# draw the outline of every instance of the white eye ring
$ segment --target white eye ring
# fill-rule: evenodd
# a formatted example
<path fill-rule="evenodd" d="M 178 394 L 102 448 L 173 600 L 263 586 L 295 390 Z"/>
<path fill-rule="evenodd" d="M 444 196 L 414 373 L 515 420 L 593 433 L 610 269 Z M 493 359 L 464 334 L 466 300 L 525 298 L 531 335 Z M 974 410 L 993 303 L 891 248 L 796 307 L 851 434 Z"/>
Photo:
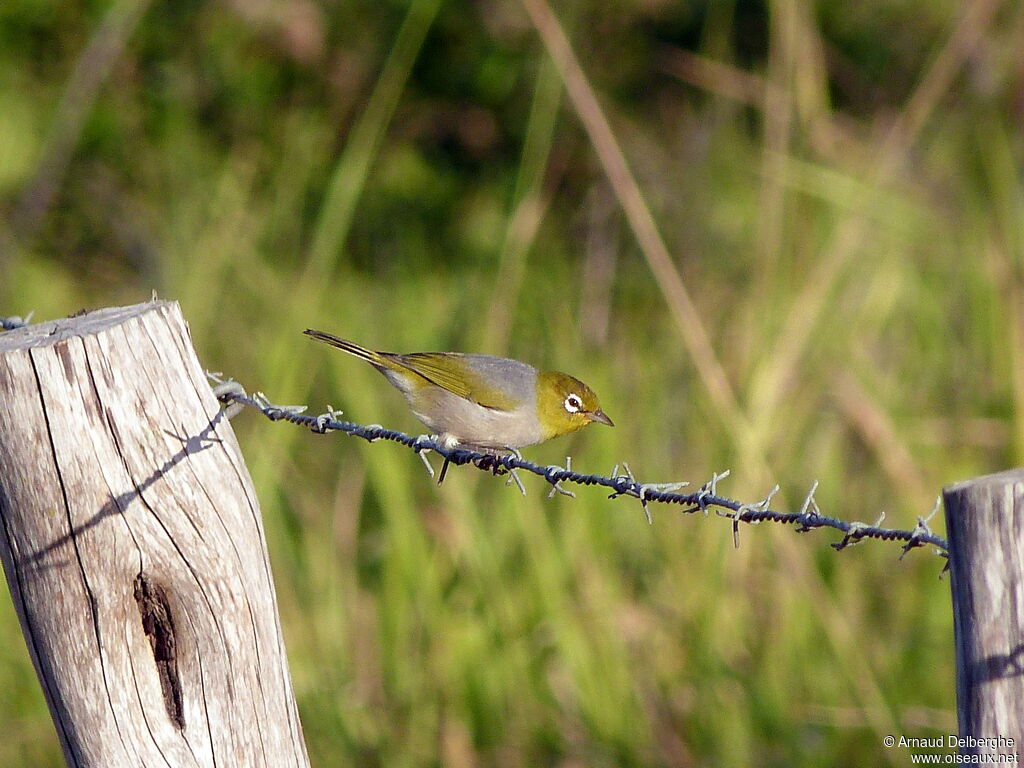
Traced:
<path fill-rule="evenodd" d="M 578 395 L 571 393 L 565 399 L 563 404 L 566 411 L 570 413 L 577 413 L 582 409 L 583 405 L 581 398 Z"/>

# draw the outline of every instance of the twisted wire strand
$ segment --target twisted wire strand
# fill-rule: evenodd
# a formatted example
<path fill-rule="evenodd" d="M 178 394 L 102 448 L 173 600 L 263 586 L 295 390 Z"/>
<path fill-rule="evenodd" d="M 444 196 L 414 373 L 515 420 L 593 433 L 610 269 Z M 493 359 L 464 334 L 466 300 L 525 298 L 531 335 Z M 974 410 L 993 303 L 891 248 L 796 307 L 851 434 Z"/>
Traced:
<path fill-rule="evenodd" d="M 718 494 L 716 485 L 728 472 L 716 474 L 696 492 L 682 493 L 677 490 L 686 483 L 652 484 L 640 483 L 626 467 L 626 474 L 620 474 L 617 467 L 610 475 L 589 474 L 556 465 L 538 465 L 514 454 L 492 454 L 460 447 L 448 448 L 428 436 L 416 437 L 377 425 L 364 425 L 339 419 L 336 410 L 315 416 L 303 413 L 305 406 L 284 406 L 272 404 L 263 395 L 250 396 L 233 380 L 223 381 L 211 374 L 218 386 L 214 389 L 218 400 L 226 406 L 236 405 L 256 409 L 272 421 L 286 421 L 309 428 L 318 433 L 337 431 L 372 442 L 385 440 L 401 444 L 417 452 L 434 451 L 446 460 L 441 479 L 448 464 L 460 466 L 471 465 L 497 475 L 520 470 L 540 476 L 556 490 L 572 495 L 560 485 L 566 483 L 607 488 L 612 491 L 609 498 L 624 496 L 639 499 L 650 522 L 649 502 L 679 505 L 683 514 L 712 511 L 733 521 L 734 540 L 738 543 L 738 524 L 770 522 L 795 526 L 799 533 L 828 527 L 843 533 L 843 539 L 830 545 L 839 551 L 864 539 L 903 542 L 901 558 L 912 549 L 928 545 L 935 546 L 937 555 L 948 559 L 948 542 L 930 530 L 928 522 L 938 509 L 938 504 L 927 517 L 920 517 L 912 531 L 881 527 L 882 516 L 873 526 L 857 521 L 846 521 L 822 514 L 814 498 L 817 482 L 810 490 L 800 512 L 781 512 L 770 508 L 770 501 L 778 486 L 761 502 L 745 504 Z"/>

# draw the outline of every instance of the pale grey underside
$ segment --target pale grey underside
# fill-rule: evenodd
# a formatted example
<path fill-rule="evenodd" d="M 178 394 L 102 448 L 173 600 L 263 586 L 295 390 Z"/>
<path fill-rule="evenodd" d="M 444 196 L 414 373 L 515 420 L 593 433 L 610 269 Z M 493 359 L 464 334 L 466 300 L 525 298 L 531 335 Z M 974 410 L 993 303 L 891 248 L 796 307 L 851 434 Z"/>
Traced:
<path fill-rule="evenodd" d="M 385 375 L 405 396 L 414 414 L 433 432 L 447 442 L 498 449 L 523 447 L 537 443 L 544 439 L 536 413 L 536 388 L 537 370 L 530 365 L 514 360 L 486 355 L 450 353 L 456 356 L 492 387 L 520 404 L 514 410 L 505 411 L 484 407 L 438 386 L 411 388 L 403 377 L 389 371 L 383 371 Z"/>

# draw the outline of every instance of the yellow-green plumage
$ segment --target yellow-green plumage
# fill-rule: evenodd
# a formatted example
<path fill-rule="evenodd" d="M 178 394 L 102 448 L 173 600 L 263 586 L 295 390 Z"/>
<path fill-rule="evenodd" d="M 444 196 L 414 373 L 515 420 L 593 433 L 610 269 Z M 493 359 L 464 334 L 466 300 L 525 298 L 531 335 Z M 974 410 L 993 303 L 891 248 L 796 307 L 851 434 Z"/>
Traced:
<path fill-rule="evenodd" d="M 371 350 L 355 343 L 321 331 L 305 330 L 306 334 L 366 361 L 379 370 L 405 397 L 415 415 L 449 445 L 467 445 L 493 449 L 515 449 L 576 431 L 593 421 L 612 425 L 591 389 L 581 381 L 560 372 L 540 372 L 527 364 L 512 359 L 483 355 L 448 352 L 397 354 Z"/>
<path fill-rule="evenodd" d="M 585 383 L 566 374 L 552 371 L 546 371 L 538 373 L 537 390 L 535 400 L 539 421 L 544 432 L 544 440 L 580 430 L 593 421 L 612 425 L 610 419 L 603 413 L 596 395 Z M 570 394 L 577 394 L 582 404 L 576 412 L 567 411 L 565 401 Z"/>

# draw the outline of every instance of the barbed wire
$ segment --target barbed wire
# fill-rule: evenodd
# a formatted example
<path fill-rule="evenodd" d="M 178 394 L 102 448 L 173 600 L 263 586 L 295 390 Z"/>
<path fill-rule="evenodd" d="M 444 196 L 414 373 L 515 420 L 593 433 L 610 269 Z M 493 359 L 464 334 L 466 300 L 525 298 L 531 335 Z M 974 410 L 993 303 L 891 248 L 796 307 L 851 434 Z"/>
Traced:
<path fill-rule="evenodd" d="M 520 470 L 542 477 L 551 487 L 549 498 L 556 493 L 575 497 L 563 484 L 604 487 L 612 491 L 608 498 L 629 497 L 639 500 L 648 522 L 652 522 L 649 504 L 653 502 L 682 506 L 682 514 L 715 512 L 718 516 L 731 519 L 735 546 L 739 544 L 739 524 L 769 522 L 794 526 L 799 534 L 826 527 L 841 532 L 844 537 L 830 546 L 839 551 L 867 539 L 903 542 L 900 560 L 910 550 L 927 545 L 934 545 L 936 554 L 946 559 L 943 574 L 948 568 L 948 542 L 930 530 L 929 522 L 939 509 L 940 498 L 927 516 L 919 517 L 912 531 L 880 527 L 885 518 L 884 511 L 873 524 L 842 520 L 822 514 L 815 497 L 818 483 L 812 484 L 798 512 L 780 512 L 770 508 L 771 500 L 780 488 L 776 485 L 760 502 L 744 503 L 719 495 L 717 486 L 730 472 L 716 473 L 694 493 L 680 493 L 686 482 L 660 483 L 641 483 L 625 463 L 621 474 L 617 464 L 609 475 L 585 474 L 572 469 L 570 456 L 564 465 L 539 465 L 522 458 L 518 453 L 496 454 L 459 447 L 448 448 L 429 435 L 413 436 L 378 425 L 364 425 L 339 419 L 341 412 L 331 409 L 317 416 L 306 415 L 307 406 L 274 405 L 260 391 L 250 397 L 238 382 L 208 372 L 215 385 L 215 396 L 226 406 L 229 419 L 245 407 L 257 410 L 272 421 L 288 421 L 322 434 L 337 431 L 372 442 L 386 440 L 404 445 L 419 454 L 432 477 L 435 473 L 424 454 L 431 450 L 445 459 L 437 483 L 443 482 L 449 465 L 471 465 L 496 475 L 508 475 L 525 495 L 526 490 L 515 471 Z"/>

